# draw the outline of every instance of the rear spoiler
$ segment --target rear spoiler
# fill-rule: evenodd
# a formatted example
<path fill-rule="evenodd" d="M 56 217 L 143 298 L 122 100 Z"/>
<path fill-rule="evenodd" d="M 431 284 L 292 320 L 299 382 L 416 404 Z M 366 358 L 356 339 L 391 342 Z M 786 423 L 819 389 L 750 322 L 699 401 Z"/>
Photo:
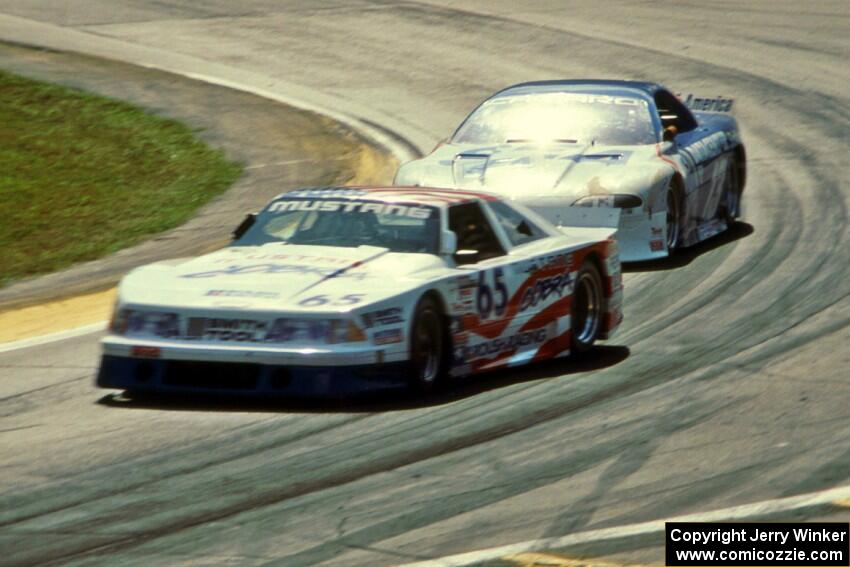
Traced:
<path fill-rule="evenodd" d="M 718 112 L 727 113 L 731 112 L 734 103 L 734 99 L 720 96 L 712 97 L 699 97 L 689 93 L 686 95 L 679 94 L 675 95 L 692 111 L 707 112 Z"/>
<path fill-rule="evenodd" d="M 573 236 L 580 236 L 598 239 L 605 239 L 614 237 L 618 229 L 621 209 L 610 207 L 583 207 L 569 206 L 557 210 L 556 217 L 558 227 L 561 232 Z"/>

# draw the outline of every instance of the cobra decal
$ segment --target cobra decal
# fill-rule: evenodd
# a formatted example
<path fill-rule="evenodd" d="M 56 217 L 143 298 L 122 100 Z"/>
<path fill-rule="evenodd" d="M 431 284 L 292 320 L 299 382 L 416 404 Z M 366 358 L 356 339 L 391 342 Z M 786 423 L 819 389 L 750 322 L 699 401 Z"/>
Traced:
<path fill-rule="evenodd" d="M 463 327 L 466 330 L 488 339 L 494 339 L 503 333 L 514 318 L 521 310 L 523 299 L 529 291 L 540 281 L 561 275 L 564 270 L 564 266 L 554 264 L 539 269 L 524 281 L 519 288 L 508 300 L 501 317 L 488 321 L 478 313 L 464 315 L 462 319 Z"/>

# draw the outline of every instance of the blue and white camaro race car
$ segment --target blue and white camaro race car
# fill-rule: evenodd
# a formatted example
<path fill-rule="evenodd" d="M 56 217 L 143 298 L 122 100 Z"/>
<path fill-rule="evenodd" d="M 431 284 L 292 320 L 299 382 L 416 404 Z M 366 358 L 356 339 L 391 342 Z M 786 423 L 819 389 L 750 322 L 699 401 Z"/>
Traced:
<path fill-rule="evenodd" d="M 579 228 L 561 231 L 529 210 L 484 193 L 406 188 L 328 188 L 300 190 L 279 195 L 260 214 L 249 216 L 236 231 L 230 247 L 196 258 L 166 261 L 135 269 L 122 280 L 112 321 L 102 344 L 103 354 L 96 385 L 136 392 L 204 392 L 279 394 L 345 394 L 405 385 L 426 392 L 446 376 L 459 376 L 577 353 L 612 335 L 623 317 L 619 254 L 611 229 Z"/>
<path fill-rule="evenodd" d="M 404 164 L 396 174 L 395 185 L 450 187 L 490 191 L 528 206 L 556 225 L 617 226 L 623 262 L 665 257 L 677 248 L 690 246 L 725 230 L 740 214 L 740 201 L 746 178 L 746 156 L 735 119 L 728 114 L 733 102 L 729 99 L 687 97 L 686 104 L 657 83 L 603 80 L 568 80 L 524 83 L 499 91 L 474 110 L 449 139 L 424 158 Z"/>

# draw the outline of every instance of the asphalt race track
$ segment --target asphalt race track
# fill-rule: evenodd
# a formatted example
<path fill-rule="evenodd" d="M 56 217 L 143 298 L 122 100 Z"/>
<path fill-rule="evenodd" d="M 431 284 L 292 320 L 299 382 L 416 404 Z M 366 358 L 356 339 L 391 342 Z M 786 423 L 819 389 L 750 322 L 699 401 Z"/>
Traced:
<path fill-rule="evenodd" d="M 401 399 L 359 404 L 316 403 L 271 406 L 120 402 L 91 387 L 98 356 L 98 334 L 0 354 L 0 563 L 68 562 L 149 565 L 245 564 L 378 566 L 402 563 L 518 541 L 722 508 L 850 484 L 850 253 L 847 158 L 850 127 L 850 4 L 843 2 L 572 2 L 479 0 L 392 3 L 373 0 L 272 1 L 0 0 L 0 12 L 192 56 L 299 84 L 381 113 L 387 125 L 427 153 L 482 97 L 518 81 L 564 77 L 656 79 L 676 91 L 733 96 L 749 153 L 749 182 L 744 197 L 744 224 L 672 261 L 633 267 L 627 275 L 624 331 L 581 363 L 567 361 L 484 377 L 429 405 Z"/>

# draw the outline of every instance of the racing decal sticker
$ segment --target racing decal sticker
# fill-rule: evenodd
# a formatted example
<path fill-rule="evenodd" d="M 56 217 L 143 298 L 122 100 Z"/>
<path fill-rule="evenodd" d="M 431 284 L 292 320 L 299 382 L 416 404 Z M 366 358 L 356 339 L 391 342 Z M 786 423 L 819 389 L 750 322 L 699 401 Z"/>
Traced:
<path fill-rule="evenodd" d="M 472 294 L 477 286 L 476 280 L 473 276 L 467 275 L 458 277 L 454 280 L 456 292 L 458 299 L 465 298 Z"/>
<path fill-rule="evenodd" d="M 161 347 L 148 346 L 134 345 L 131 349 L 131 356 L 135 357 L 144 358 L 161 358 Z"/>
<path fill-rule="evenodd" d="M 452 335 L 454 345 L 458 346 L 460 345 L 464 345 L 468 344 L 469 340 L 469 335 L 464 332 L 459 332 Z"/>
<path fill-rule="evenodd" d="M 237 261 L 246 262 L 263 261 L 267 262 L 284 260 L 295 263 L 300 263 L 343 264 L 348 264 L 351 259 L 336 257 L 307 255 L 301 254 L 271 253 L 251 253 L 247 254 L 240 254 Z M 215 264 L 229 263 L 233 262 L 235 258 L 229 257 L 219 258 L 214 260 Z M 238 248 L 230 248 L 234 253 L 238 253 L 242 250 Z"/>
<path fill-rule="evenodd" d="M 361 197 L 369 193 L 361 189 L 341 187 L 318 187 L 316 188 L 306 188 L 293 191 L 286 193 L 284 197 L 328 198 Z"/>
<path fill-rule="evenodd" d="M 475 294 L 478 284 L 475 278 L 471 276 L 465 275 L 459 277 L 454 280 L 454 298 L 452 302 L 452 309 L 454 313 L 472 313 L 475 309 Z"/>
<path fill-rule="evenodd" d="M 247 342 L 260 342 L 265 340 L 269 326 L 267 322 L 250 319 L 233 319 L 219 318 L 191 317 L 188 321 L 187 338 L 194 339 Z"/>
<path fill-rule="evenodd" d="M 540 347 L 532 360 L 535 362 L 549 359 L 568 353 L 571 346 L 572 333 L 570 329 L 561 334 L 547 341 Z"/>
<path fill-rule="evenodd" d="M 553 92 L 549 93 L 539 93 L 534 95 L 537 100 L 559 102 L 557 101 L 574 102 L 589 104 L 598 104 L 624 106 L 639 107 L 648 107 L 648 102 L 640 98 L 604 95 L 598 94 L 591 94 L 564 92 Z M 503 96 L 490 99 L 484 102 L 482 106 L 488 106 L 507 105 L 514 104 L 517 99 L 525 95 L 520 95 L 516 96 Z"/>
<path fill-rule="evenodd" d="M 403 333 L 401 329 L 386 329 L 388 330 L 376 331 L 373 336 L 373 341 L 375 345 L 383 345 L 403 342 Z"/>
<path fill-rule="evenodd" d="M 209 278 L 221 276 L 253 274 L 292 274 L 315 275 L 327 278 L 334 277 L 342 277 L 360 279 L 366 278 L 367 274 L 363 272 L 348 272 L 339 269 L 293 264 L 268 264 L 234 265 L 221 269 L 180 275 L 184 278 Z"/>
<path fill-rule="evenodd" d="M 276 292 L 264 291 L 242 290 L 214 289 L 206 292 L 205 296 L 216 296 L 225 297 L 246 298 L 271 299 L 280 297 L 280 294 Z"/>
<path fill-rule="evenodd" d="M 565 293 L 571 294 L 573 290 L 573 279 L 568 267 L 561 273 L 550 277 L 539 279 L 524 292 L 520 306 L 520 313 L 530 308 L 536 307 L 539 303 L 547 301 L 551 296 L 562 297 Z"/>
<path fill-rule="evenodd" d="M 504 271 L 502 267 L 498 267 L 491 270 L 483 270 L 479 273 L 479 277 L 476 295 L 476 305 L 478 316 L 482 319 L 489 319 L 492 314 L 499 318 L 504 314 L 508 301 L 508 289 L 504 281 Z M 488 274 L 492 274 L 492 287 L 488 281 Z"/>
<path fill-rule="evenodd" d="M 402 216 L 421 220 L 430 218 L 435 211 L 433 207 L 425 206 L 403 205 L 363 201 L 338 201 L 318 199 L 314 200 L 302 200 L 280 200 L 271 204 L 268 210 L 272 212 L 305 211 L 338 212 L 348 213 L 357 212 L 363 213 L 372 212 L 376 214 Z"/>
<path fill-rule="evenodd" d="M 362 301 L 365 294 L 359 293 L 357 294 L 348 294 L 341 296 L 331 296 L 324 294 L 317 295 L 305 298 L 300 301 L 297 305 L 307 307 L 318 307 L 327 305 L 336 306 L 344 306 L 357 304 Z"/>
<path fill-rule="evenodd" d="M 376 311 L 365 313 L 361 315 L 365 327 L 370 329 L 374 327 L 381 327 L 390 325 L 403 323 L 402 310 L 400 307 L 393 307 Z"/>
<path fill-rule="evenodd" d="M 449 329 L 452 337 L 452 341 L 455 347 L 468 344 L 470 340 L 470 335 L 463 328 L 462 317 L 454 314 L 450 319 Z"/>
<path fill-rule="evenodd" d="M 507 295 L 508 291 L 502 280 L 501 268 L 495 268 L 489 276 L 487 271 L 481 272 L 476 297 L 477 312 L 463 315 L 463 328 L 485 338 L 494 339 L 503 333 L 514 318 L 521 310 L 524 298 L 528 302 L 527 292 L 534 288 L 538 281 L 563 276 L 563 272 L 568 269 L 568 265 L 563 265 L 568 255 L 560 255 L 561 260 L 557 261 L 538 269 L 524 281 L 509 300 Z M 565 285 L 560 288 L 562 293 L 567 291 L 567 283 L 563 280 Z M 554 282 L 560 280 L 550 279 L 548 288 Z M 497 315 L 491 321 L 491 315 Z"/>
<path fill-rule="evenodd" d="M 454 356 L 459 360 L 465 362 L 473 361 L 487 356 L 498 355 L 512 354 L 520 347 L 544 342 L 547 337 L 547 333 L 546 329 L 536 329 L 536 330 L 521 332 L 504 338 L 500 338 L 478 343 L 471 346 L 460 346 Z"/>
<path fill-rule="evenodd" d="M 688 94 L 686 99 L 682 102 L 690 109 L 696 111 L 731 112 L 734 101 L 734 99 L 722 97 L 722 96 L 706 98 L 702 97 L 696 97 L 692 94 Z M 681 96 L 676 96 L 681 99 Z"/>
<path fill-rule="evenodd" d="M 531 274 L 545 267 L 552 266 L 563 266 L 568 268 L 573 265 L 573 259 L 571 254 L 565 253 L 557 253 L 549 255 L 537 257 L 532 259 L 514 264 L 514 273 L 520 273 Z"/>

